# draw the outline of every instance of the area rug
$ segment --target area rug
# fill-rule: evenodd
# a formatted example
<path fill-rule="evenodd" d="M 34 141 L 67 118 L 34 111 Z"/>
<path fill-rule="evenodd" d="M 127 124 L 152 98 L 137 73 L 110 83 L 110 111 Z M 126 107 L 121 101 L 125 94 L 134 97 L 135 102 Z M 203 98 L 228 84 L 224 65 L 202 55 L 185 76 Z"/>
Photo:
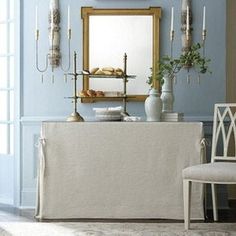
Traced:
<path fill-rule="evenodd" d="M 83 223 L 79 222 L 73 223 L 39 223 L 35 222 L 31 223 L 21 222 L 0 222 L 0 235 L 3 236 L 104 236 L 172 236 L 236 236 L 236 223 L 195 223 L 191 224 L 191 230 L 185 232 L 183 223 Z"/>

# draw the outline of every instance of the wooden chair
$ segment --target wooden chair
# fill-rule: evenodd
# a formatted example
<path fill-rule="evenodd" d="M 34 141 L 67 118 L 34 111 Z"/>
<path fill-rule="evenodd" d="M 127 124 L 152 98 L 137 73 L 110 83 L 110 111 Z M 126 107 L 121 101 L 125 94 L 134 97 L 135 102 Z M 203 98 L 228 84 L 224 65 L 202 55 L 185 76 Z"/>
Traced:
<path fill-rule="evenodd" d="M 213 209 L 213 213 L 214 221 L 218 220 L 217 204 L 216 191 L 216 184 L 236 184 L 236 163 L 231 162 L 236 160 L 236 103 L 234 104 L 216 104 L 214 110 L 213 133 L 212 140 L 212 144 L 211 163 L 194 166 L 189 167 L 183 170 L 183 184 L 184 206 L 184 214 L 185 230 L 189 229 L 190 225 L 190 216 L 191 194 L 191 188 L 192 182 L 199 182 L 204 184 L 208 183 L 211 184 L 212 194 Z M 231 152 L 233 151 L 233 156 Z M 232 149 L 231 151 L 230 146 Z"/>

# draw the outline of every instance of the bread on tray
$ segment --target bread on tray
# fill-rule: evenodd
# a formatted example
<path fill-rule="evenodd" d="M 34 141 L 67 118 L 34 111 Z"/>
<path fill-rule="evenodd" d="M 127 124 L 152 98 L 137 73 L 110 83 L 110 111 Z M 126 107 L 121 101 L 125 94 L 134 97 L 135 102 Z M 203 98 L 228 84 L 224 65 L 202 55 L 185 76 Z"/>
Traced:
<path fill-rule="evenodd" d="M 105 95 L 103 91 L 97 91 L 90 89 L 88 90 L 83 90 L 79 92 L 79 97 L 104 97 Z"/>
<path fill-rule="evenodd" d="M 96 68 L 92 68 L 90 71 L 91 74 L 94 75 L 100 75 L 115 76 L 122 76 L 124 73 L 122 69 L 120 68 L 116 68 L 116 69 L 112 67 L 105 67 L 101 68 L 95 67 Z"/>

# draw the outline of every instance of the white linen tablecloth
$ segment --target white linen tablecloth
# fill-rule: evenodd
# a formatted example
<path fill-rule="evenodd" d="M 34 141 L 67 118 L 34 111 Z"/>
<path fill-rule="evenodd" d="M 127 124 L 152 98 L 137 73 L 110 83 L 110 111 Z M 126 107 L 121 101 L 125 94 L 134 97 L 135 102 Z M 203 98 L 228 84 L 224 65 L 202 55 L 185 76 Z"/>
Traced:
<path fill-rule="evenodd" d="M 38 187 L 36 217 L 42 219 L 102 218 L 156 218 L 183 219 L 182 168 L 200 163 L 202 150 L 201 141 L 203 134 L 203 123 L 191 123 L 125 122 L 89 122 L 77 123 L 55 122 L 43 122 L 40 141 Z M 194 183 L 192 194 L 192 218 L 203 219 L 202 186 Z"/>

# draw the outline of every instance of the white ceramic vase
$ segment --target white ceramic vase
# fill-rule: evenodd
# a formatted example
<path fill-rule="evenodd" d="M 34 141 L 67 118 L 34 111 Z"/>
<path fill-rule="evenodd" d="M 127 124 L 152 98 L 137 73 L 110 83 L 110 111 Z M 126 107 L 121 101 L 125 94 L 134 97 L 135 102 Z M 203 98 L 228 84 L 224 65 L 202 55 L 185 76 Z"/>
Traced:
<path fill-rule="evenodd" d="M 168 76 L 165 76 L 163 77 L 164 83 L 162 87 L 162 92 L 161 96 L 162 104 L 162 112 L 173 112 L 174 97 L 173 90 L 173 80 L 172 78 Z"/>
<path fill-rule="evenodd" d="M 159 92 L 155 89 L 153 88 L 149 91 L 149 95 L 145 101 L 145 105 L 146 119 L 148 121 L 154 122 L 155 121 L 159 121 L 161 120 L 162 104 L 162 100 L 161 100 Z"/>

